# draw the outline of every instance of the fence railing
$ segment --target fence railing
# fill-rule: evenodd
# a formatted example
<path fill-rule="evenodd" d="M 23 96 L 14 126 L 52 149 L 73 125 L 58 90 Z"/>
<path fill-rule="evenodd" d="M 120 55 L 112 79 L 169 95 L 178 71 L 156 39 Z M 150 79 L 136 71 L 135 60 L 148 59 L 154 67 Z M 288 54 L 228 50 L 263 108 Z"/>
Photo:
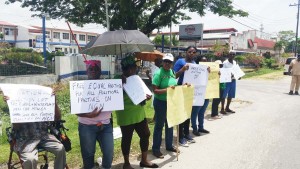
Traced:
<path fill-rule="evenodd" d="M 17 62 L 10 62 L 0 63 L 0 76 L 10 76 L 23 75 L 42 74 L 51 74 L 55 72 L 55 63 L 53 62 L 47 63 L 47 66 L 35 64 L 29 62 L 19 61 Z"/>

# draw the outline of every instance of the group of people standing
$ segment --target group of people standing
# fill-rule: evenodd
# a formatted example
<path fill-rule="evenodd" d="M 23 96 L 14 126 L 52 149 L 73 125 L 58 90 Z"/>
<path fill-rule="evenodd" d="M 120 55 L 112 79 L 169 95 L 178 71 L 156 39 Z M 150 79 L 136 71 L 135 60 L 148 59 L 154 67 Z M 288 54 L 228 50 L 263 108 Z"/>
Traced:
<path fill-rule="evenodd" d="M 197 47 L 189 46 L 186 50 L 186 57 L 178 59 L 173 67 L 174 58 L 172 54 L 165 54 L 161 61 L 161 66 L 153 73 L 152 82 L 154 96 L 153 103 L 155 116 L 154 117 L 155 124 L 153 134 L 152 152 L 155 157 L 160 158 L 165 158 L 161 151 L 162 135 L 162 131 L 165 126 L 165 148 L 167 151 L 180 153 L 179 148 L 173 145 L 173 127 L 168 128 L 167 115 L 167 88 L 174 88 L 179 85 L 190 85 L 182 83 L 185 71 L 189 69 L 189 64 L 194 64 L 199 61 L 196 60 Z M 102 111 L 102 109 L 95 108 L 92 112 L 82 114 L 77 114 L 78 118 L 78 128 L 83 164 L 83 168 L 88 169 L 92 169 L 94 166 L 96 143 L 97 141 L 103 154 L 102 161 L 102 168 L 107 169 L 111 168 L 112 164 L 114 147 L 112 119 L 111 117 L 112 111 Z M 138 105 L 134 104 L 125 92 L 123 92 L 124 98 L 124 110 L 120 110 L 116 111 L 117 123 L 120 127 L 122 133 L 121 148 L 124 160 L 123 169 L 132 169 L 129 159 L 131 143 L 134 131 L 138 134 L 140 141 L 141 156 L 140 167 L 153 168 L 158 168 L 158 165 L 148 160 L 147 155 L 150 142 L 149 140 L 150 132 L 146 118 L 144 106 L 147 100 L 151 99 L 151 95 L 146 95 L 146 99 Z M 13 126 L 17 136 L 16 150 L 21 158 L 23 168 L 28 169 L 35 169 L 37 166 L 37 147 L 42 147 L 56 155 L 54 167 L 56 169 L 61 169 L 66 167 L 66 154 L 63 145 L 52 135 L 47 132 L 47 127 L 41 127 L 47 122 L 40 122 L 38 123 L 22 123 Z M 188 119 L 179 125 L 179 142 L 181 146 L 188 146 L 187 142 L 194 143 L 195 141 L 189 133 L 190 122 L 191 120 L 194 135 L 199 136 L 203 133 L 210 133 L 204 127 L 204 114 L 210 100 L 206 99 L 203 106 L 192 106 L 191 119 Z M 225 114 L 228 112 L 235 113 L 229 108 L 231 99 L 235 97 L 235 80 L 231 81 L 233 82 L 220 85 L 220 98 L 213 99 L 212 108 L 212 117 L 218 118 L 218 106 L 221 101 L 222 107 L 220 113 Z M 128 56 L 121 60 L 122 74 L 115 78 L 122 79 L 122 83 L 126 83 L 126 78 L 136 74 L 137 66 L 134 56 Z M 101 63 L 98 59 L 85 61 L 88 80 L 96 80 L 101 78 Z M 224 67 L 230 67 L 236 63 L 233 59 L 235 53 L 231 52 L 228 59 L 222 63 Z M 56 119 L 60 119 L 60 110 L 56 104 Z M 227 104 L 224 109 L 224 102 L 228 94 Z M 205 57 L 200 60 L 205 62 Z M 22 140 L 22 144 L 18 143 Z"/>

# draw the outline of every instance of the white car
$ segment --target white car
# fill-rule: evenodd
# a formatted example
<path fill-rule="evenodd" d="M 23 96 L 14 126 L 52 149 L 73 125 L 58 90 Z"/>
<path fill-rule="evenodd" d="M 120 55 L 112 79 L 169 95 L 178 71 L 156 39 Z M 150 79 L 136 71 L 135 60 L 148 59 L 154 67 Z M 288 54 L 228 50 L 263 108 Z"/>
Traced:
<path fill-rule="evenodd" d="M 285 75 L 289 75 L 288 68 L 289 70 L 289 66 L 292 60 L 297 58 L 295 57 L 290 57 L 286 59 L 286 64 L 285 62 L 284 70 L 283 74 Z"/>

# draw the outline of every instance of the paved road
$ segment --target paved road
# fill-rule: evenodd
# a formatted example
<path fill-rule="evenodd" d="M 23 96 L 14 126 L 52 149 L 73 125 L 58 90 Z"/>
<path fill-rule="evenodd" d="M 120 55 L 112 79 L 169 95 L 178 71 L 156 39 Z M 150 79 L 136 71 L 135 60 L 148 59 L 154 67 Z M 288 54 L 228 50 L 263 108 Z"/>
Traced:
<path fill-rule="evenodd" d="M 200 168 L 205 169 L 300 169 L 300 96 L 291 96 L 287 94 L 289 88 L 290 78 L 285 76 L 282 80 L 244 80 L 238 81 L 238 90 L 237 99 L 231 104 L 237 113 L 226 116 L 219 120 L 211 121 L 206 120 L 205 123 L 206 128 L 211 131 L 211 134 L 206 135 L 195 138 L 196 143 L 190 145 L 188 148 L 180 147 L 181 152 L 178 162 L 174 153 L 168 153 L 163 160 L 159 159 L 155 159 L 152 155 L 148 155 L 154 162 L 158 163 L 161 168 L 184 169 L 196 169 Z M 134 161 L 133 167 L 138 168 L 138 161 Z"/>

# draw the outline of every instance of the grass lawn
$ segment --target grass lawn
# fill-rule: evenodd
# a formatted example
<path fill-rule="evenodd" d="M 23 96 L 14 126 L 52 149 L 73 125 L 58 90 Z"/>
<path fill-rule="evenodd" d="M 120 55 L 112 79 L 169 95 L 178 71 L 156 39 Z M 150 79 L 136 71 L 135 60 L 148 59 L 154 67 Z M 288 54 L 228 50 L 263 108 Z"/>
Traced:
<path fill-rule="evenodd" d="M 77 116 L 70 114 L 70 109 L 69 92 L 68 85 L 59 84 L 54 86 L 58 91 L 56 95 L 58 100 L 59 106 L 63 114 L 62 119 L 66 120 L 65 126 L 70 129 L 67 133 L 70 138 L 72 142 L 72 150 L 67 153 L 67 162 L 71 168 L 78 168 L 82 166 L 82 162 L 80 150 L 79 138 L 77 128 L 78 127 Z M 0 168 L 5 165 L 8 159 L 9 153 L 9 145 L 6 137 L 5 128 L 10 126 L 8 115 L 8 109 L 1 95 L 0 100 L 0 117 L 2 121 L 2 136 L 0 136 L 0 151 L 1 149 L 0 158 Z M 262 68 L 258 70 L 249 69 L 245 70 L 246 74 L 243 78 L 257 78 L 270 79 L 276 77 L 282 77 L 282 70 L 274 70 Z M 121 144 L 121 138 L 114 140 L 114 163 L 117 164 L 121 161 L 122 163 L 122 156 L 120 144 Z M 139 141 L 137 134 L 134 134 L 131 146 L 131 155 L 136 155 L 140 154 Z M 145 104 L 146 116 L 148 119 L 152 119 L 154 110 L 151 106 L 151 101 L 148 101 L 146 105 Z M 150 144 L 149 148 L 151 148 L 153 133 L 154 124 L 150 122 L 149 127 L 151 132 L 150 139 Z M 102 155 L 98 145 L 97 144 L 95 159 Z M 114 127 L 117 127 L 115 114 L 113 114 Z M 211 106 L 210 104 L 207 110 L 210 110 Z M 17 160 L 16 155 L 13 159 Z M 54 156 L 50 155 L 51 159 Z"/>

